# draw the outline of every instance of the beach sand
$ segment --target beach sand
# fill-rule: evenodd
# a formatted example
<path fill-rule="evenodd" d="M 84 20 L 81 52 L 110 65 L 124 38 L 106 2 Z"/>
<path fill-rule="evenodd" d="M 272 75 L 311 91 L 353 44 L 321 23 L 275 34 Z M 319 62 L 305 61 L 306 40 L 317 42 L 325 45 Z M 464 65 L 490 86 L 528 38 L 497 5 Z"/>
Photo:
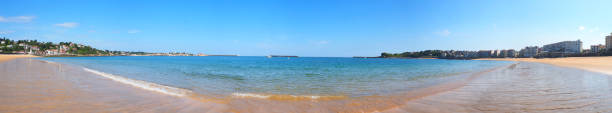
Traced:
<path fill-rule="evenodd" d="M 593 113 L 608 113 L 612 112 L 612 76 L 600 73 L 565 67 L 558 67 L 547 64 L 523 62 L 507 68 L 493 71 L 479 77 L 459 88 L 413 100 L 407 101 L 401 106 L 383 111 L 391 113 L 481 113 L 507 113 L 521 112 L 554 113 L 564 112 L 571 113 L 580 113 L 584 112 Z"/>
<path fill-rule="evenodd" d="M 569 67 L 587 70 L 590 71 L 603 73 L 607 74 L 612 75 L 612 56 L 603 56 L 601 57 L 577 57 L 555 58 L 544 58 L 540 59 L 530 58 L 492 58 L 474 59 L 477 60 L 487 60 L 508 61 L 512 61 L 533 62 L 551 64 L 553 65 L 565 67 Z"/>
<path fill-rule="evenodd" d="M 52 63 L 31 59 L 16 59 L 0 63 L 0 112 L 72 112 L 76 113 L 91 112 L 211 112 L 215 113 L 220 112 L 227 112 L 223 105 L 207 102 L 198 101 L 193 99 L 172 96 L 140 89 L 129 85 L 119 83 L 103 77 L 86 72 L 81 68 L 62 64 Z"/>
<path fill-rule="evenodd" d="M 27 55 L 12 55 L 0 54 L 0 62 L 2 62 L 15 59 L 20 58 L 28 58 L 33 57 L 37 57 L 39 56 Z"/>
<path fill-rule="evenodd" d="M 199 112 L 242 112 L 265 113 L 282 113 L 323 112 L 327 113 L 342 112 L 368 112 L 411 113 L 483 112 L 612 112 L 612 77 L 606 74 L 565 67 L 560 67 L 541 63 L 519 62 L 515 64 L 477 73 L 467 78 L 467 79 L 408 92 L 402 95 L 386 97 L 377 97 L 353 98 L 345 100 L 319 101 L 283 101 L 260 99 L 234 99 L 222 101 L 210 101 L 185 97 L 179 97 L 142 89 L 114 81 L 104 77 L 85 71 L 80 67 L 32 59 L 14 59 L 0 63 L 0 107 L 0 112 Z"/>

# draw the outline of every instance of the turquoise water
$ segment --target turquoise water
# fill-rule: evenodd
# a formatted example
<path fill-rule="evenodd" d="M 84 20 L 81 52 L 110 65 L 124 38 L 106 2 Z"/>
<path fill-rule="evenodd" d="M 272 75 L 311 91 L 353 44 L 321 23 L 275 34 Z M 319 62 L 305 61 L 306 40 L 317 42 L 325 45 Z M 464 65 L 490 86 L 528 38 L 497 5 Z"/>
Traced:
<path fill-rule="evenodd" d="M 84 67 L 119 76 L 151 82 L 158 84 L 187 89 L 200 94 L 218 96 L 222 97 L 236 93 L 244 93 L 290 95 L 318 95 L 329 96 L 340 95 L 352 97 L 393 94 L 421 87 L 441 81 L 460 79 L 465 75 L 509 64 L 512 62 L 496 61 L 456 60 L 424 59 L 381 59 L 339 58 L 311 57 L 289 58 L 243 57 L 210 56 L 204 57 L 134 56 L 115 56 L 113 57 L 57 57 L 37 58 L 43 60 Z"/>

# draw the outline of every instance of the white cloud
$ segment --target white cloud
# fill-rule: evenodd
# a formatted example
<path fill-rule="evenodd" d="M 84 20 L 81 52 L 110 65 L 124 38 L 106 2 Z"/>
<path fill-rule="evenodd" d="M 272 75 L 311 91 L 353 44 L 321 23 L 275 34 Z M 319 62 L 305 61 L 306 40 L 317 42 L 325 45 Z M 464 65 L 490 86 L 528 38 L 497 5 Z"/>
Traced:
<path fill-rule="evenodd" d="M 14 33 L 16 31 L 0 31 L 0 35 L 5 35 Z"/>
<path fill-rule="evenodd" d="M 584 26 L 580 26 L 577 28 L 581 31 L 585 30 L 585 27 Z"/>
<path fill-rule="evenodd" d="M 7 18 L 0 16 L 0 22 L 13 22 L 24 23 L 32 21 L 35 17 L 36 16 L 22 16 L 6 17 Z"/>
<path fill-rule="evenodd" d="M 142 32 L 139 30 L 129 30 L 126 32 L 132 34 Z"/>
<path fill-rule="evenodd" d="M 442 31 L 434 32 L 434 33 L 441 36 L 448 36 L 452 33 L 447 29 L 446 29 Z"/>
<path fill-rule="evenodd" d="M 79 24 L 80 23 L 72 22 L 63 22 L 65 23 L 53 24 L 56 26 L 68 28 L 73 28 L 78 26 Z"/>

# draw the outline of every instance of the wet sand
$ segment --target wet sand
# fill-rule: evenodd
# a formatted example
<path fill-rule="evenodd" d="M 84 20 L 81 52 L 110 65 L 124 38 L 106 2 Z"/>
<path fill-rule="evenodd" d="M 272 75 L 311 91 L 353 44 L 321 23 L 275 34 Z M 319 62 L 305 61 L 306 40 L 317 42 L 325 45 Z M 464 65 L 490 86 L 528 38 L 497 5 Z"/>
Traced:
<path fill-rule="evenodd" d="M 0 112 L 159 112 L 163 113 L 168 112 L 199 113 L 203 112 L 222 113 L 229 112 L 248 113 L 252 112 L 257 113 L 319 112 L 321 113 L 340 112 L 366 112 L 375 111 L 379 109 L 385 109 L 393 105 L 399 105 L 404 99 L 390 98 L 383 98 L 377 97 L 327 101 L 327 100 L 279 100 L 248 98 L 237 98 L 226 100 L 212 100 L 205 98 L 198 98 L 191 96 L 182 97 L 169 95 L 158 92 L 146 90 L 126 84 L 114 81 L 111 79 L 85 71 L 82 67 L 68 65 L 32 59 L 16 59 L 0 63 L 0 98 Z"/>
<path fill-rule="evenodd" d="M 612 56 L 604 56 L 600 57 L 578 57 L 556 58 L 544 58 L 540 59 L 530 58 L 493 58 L 475 59 L 478 60 L 487 60 L 508 61 L 512 61 L 533 62 L 551 64 L 558 66 L 575 68 L 582 69 L 590 71 L 603 73 L 607 74 L 612 75 Z"/>
<path fill-rule="evenodd" d="M 53 63 L 47 63 L 39 60 L 27 59 L 17 59 L 9 61 L 0 62 L 0 90 L 0 112 L 103 112 L 215 112 L 227 112 L 225 106 L 209 102 L 203 102 L 192 99 L 172 96 L 140 89 L 113 81 L 106 78 L 83 71 L 80 68 Z"/>
<path fill-rule="evenodd" d="M 17 59 L 0 63 L 0 107 L 0 112 L 253 112 L 257 113 L 320 112 L 399 112 L 403 113 L 408 112 L 420 113 L 425 112 L 583 112 L 612 112 L 612 76 L 605 74 L 564 67 L 559 67 L 546 64 L 523 62 L 478 73 L 463 80 L 407 92 L 401 95 L 391 96 L 377 96 L 336 100 L 309 101 L 305 100 L 294 101 L 290 100 L 279 101 L 275 100 L 250 98 L 245 99 L 241 98 L 219 101 L 173 96 L 147 90 L 120 83 L 86 71 L 79 67 L 30 59 Z"/>
<path fill-rule="evenodd" d="M 474 112 L 499 113 L 500 112 L 538 112 L 549 113 L 568 112 L 572 113 L 585 112 L 596 112 L 607 113 L 612 112 L 612 76 L 600 73 L 586 71 L 578 69 L 563 67 L 559 67 L 547 64 L 522 62 L 511 67 L 490 72 L 477 78 L 460 88 L 413 100 L 407 102 L 402 106 L 387 110 L 385 112 L 441 113 Z"/>

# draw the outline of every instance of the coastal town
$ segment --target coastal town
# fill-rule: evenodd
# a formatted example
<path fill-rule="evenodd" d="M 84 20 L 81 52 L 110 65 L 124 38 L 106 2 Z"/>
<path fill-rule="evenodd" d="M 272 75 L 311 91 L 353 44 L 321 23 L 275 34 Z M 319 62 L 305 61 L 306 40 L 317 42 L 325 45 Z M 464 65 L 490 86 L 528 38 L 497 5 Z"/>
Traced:
<path fill-rule="evenodd" d="M 395 54 L 389 53 L 381 53 L 380 58 L 428 58 L 453 59 L 465 59 L 488 58 L 545 58 L 568 57 L 597 56 L 608 56 L 612 55 L 612 33 L 609 34 L 611 35 L 605 36 L 605 44 L 591 45 L 589 50 L 582 47 L 583 45 L 581 40 L 569 41 L 563 41 L 542 46 L 528 46 L 518 50 L 513 49 L 493 50 L 466 51 L 456 50 L 429 50 L 414 52 L 407 52 Z"/>
<path fill-rule="evenodd" d="M 84 45 L 71 42 L 61 42 L 57 44 L 50 42 L 40 42 L 36 40 L 18 40 L 16 41 L 5 38 L 0 38 L 0 54 L 23 54 L 39 56 L 208 56 L 205 54 L 193 54 L 182 52 L 157 53 L 139 52 L 120 51 L 100 50 L 87 45 Z"/>

